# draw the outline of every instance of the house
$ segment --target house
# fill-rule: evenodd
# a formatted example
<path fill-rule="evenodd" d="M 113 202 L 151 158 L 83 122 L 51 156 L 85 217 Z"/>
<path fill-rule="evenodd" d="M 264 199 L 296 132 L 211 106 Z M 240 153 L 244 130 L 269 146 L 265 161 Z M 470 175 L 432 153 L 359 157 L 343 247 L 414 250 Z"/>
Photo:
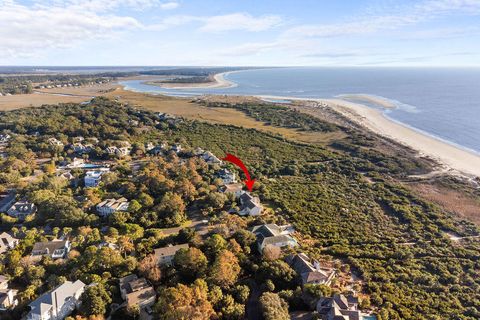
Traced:
<path fill-rule="evenodd" d="M 238 198 L 244 193 L 243 188 L 243 184 L 239 183 L 235 183 L 233 184 L 229 184 L 222 186 L 221 191 L 224 193 L 232 193 L 234 194 L 236 198 Z"/>
<path fill-rule="evenodd" d="M 54 241 L 40 242 L 36 242 L 32 250 L 31 257 L 37 257 L 48 256 L 52 258 L 52 259 L 65 258 L 71 247 L 69 240 L 52 240 Z"/>
<path fill-rule="evenodd" d="M 300 277 L 303 285 L 308 284 L 319 284 L 330 285 L 332 280 L 335 275 L 335 271 L 333 268 L 323 267 L 321 265 L 318 261 L 310 258 L 304 253 L 293 255 L 288 256 L 286 260 L 289 265 L 295 270 Z"/>
<path fill-rule="evenodd" d="M 78 168 L 84 166 L 85 162 L 86 161 L 82 158 L 78 158 L 74 157 L 71 163 L 70 163 L 65 167 L 70 168 Z"/>
<path fill-rule="evenodd" d="M 115 146 L 110 146 L 105 149 L 105 150 L 108 154 L 113 155 L 117 154 L 118 150 L 119 149 Z"/>
<path fill-rule="evenodd" d="M 9 288 L 9 281 L 4 275 L 0 275 L 0 311 L 4 311 L 15 307 L 18 305 L 18 301 L 16 297 L 18 290 L 12 289 Z"/>
<path fill-rule="evenodd" d="M 106 172 L 103 170 L 94 170 L 92 171 L 87 171 L 84 178 L 85 187 L 95 187 L 99 185 L 102 175 Z"/>
<path fill-rule="evenodd" d="M 84 141 L 85 140 L 84 137 L 80 136 L 75 136 L 77 137 L 73 137 L 72 141 L 75 143 L 79 143 Z"/>
<path fill-rule="evenodd" d="M 107 199 L 103 201 L 96 205 L 96 209 L 99 215 L 103 217 L 106 217 L 113 213 L 117 211 L 127 211 L 129 206 L 129 201 L 128 203 L 127 199 L 122 197 L 123 198 L 115 199 Z"/>
<path fill-rule="evenodd" d="M 8 209 L 12 206 L 15 201 L 16 197 L 16 195 L 14 191 L 11 190 L 7 192 L 1 192 L 0 195 L 0 212 L 7 212 Z"/>
<path fill-rule="evenodd" d="M 11 138 L 11 136 L 7 133 L 3 133 L 5 134 L 0 134 L 0 143 L 4 143 L 8 142 Z"/>
<path fill-rule="evenodd" d="M 152 150 L 156 147 L 155 146 L 153 143 L 149 142 L 147 143 L 145 143 L 145 151 L 147 151 L 147 152 Z"/>
<path fill-rule="evenodd" d="M 58 172 L 57 175 L 59 177 L 61 177 L 69 181 L 75 180 L 75 176 L 70 172 L 72 171 L 61 171 L 63 172 Z"/>
<path fill-rule="evenodd" d="M 237 182 L 235 173 L 227 169 L 222 169 L 217 174 L 220 179 L 222 179 L 223 183 L 224 184 L 226 185 L 235 183 Z"/>
<path fill-rule="evenodd" d="M 275 224 L 264 224 L 257 226 L 253 227 L 252 232 L 256 235 L 257 239 L 257 246 L 259 251 L 262 252 L 264 248 L 268 245 L 276 246 L 280 248 L 287 247 L 293 247 L 298 245 L 296 240 L 292 237 L 290 235 L 293 231 L 290 225 L 283 226 L 279 226 Z"/>
<path fill-rule="evenodd" d="M 145 278 L 138 278 L 134 273 L 125 277 L 119 279 L 119 284 L 121 296 L 123 300 L 125 300 L 127 307 L 134 306 L 138 306 L 140 309 L 140 319 L 149 318 L 147 314 L 151 314 L 151 308 L 155 302 L 156 298 L 156 293 L 153 287 L 149 285 Z"/>
<path fill-rule="evenodd" d="M 3 233 L 0 233 L 0 254 L 4 253 L 5 252 L 10 249 L 13 249 L 19 242 L 19 240 L 13 237 L 9 234 L 5 232 L 1 232 Z"/>
<path fill-rule="evenodd" d="M 190 248 L 188 244 L 179 244 L 181 245 L 176 245 L 172 246 L 172 245 L 166 247 L 160 248 L 155 249 L 154 252 L 155 257 L 157 260 L 159 265 L 172 265 L 175 254 L 178 250 L 182 249 L 182 248 L 186 249 Z"/>
<path fill-rule="evenodd" d="M 114 146 L 110 146 L 105 149 L 105 150 L 107 153 L 111 155 L 115 155 L 121 157 L 126 156 L 130 154 L 131 149 L 129 146 L 119 147 Z"/>
<path fill-rule="evenodd" d="M 116 155 L 121 157 L 129 155 L 131 151 L 131 148 L 129 147 L 121 147 L 117 149 L 117 151 Z"/>
<path fill-rule="evenodd" d="M 85 144 L 79 143 L 74 143 L 72 146 L 73 151 L 78 154 L 83 154 L 88 153 L 92 151 L 93 145 L 89 144 L 83 145 Z"/>
<path fill-rule="evenodd" d="M 263 206 L 261 205 L 260 200 L 258 197 L 253 197 L 250 193 L 246 192 L 243 192 L 240 196 L 239 198 L 240 202 L 240 209 L 237 213 L 242 216 L 248 215 L 252 216 L 256 216 L 260 215 L 263 210 Z"/>
<path fill-rule="evenodd" d="M 220 164 L 223 162 L 218 158 L 214 155 L 214 154 L 209 151 L 208 151 L 206 152 L 205 152 L 200 156 L 203 160 L 209 164 Z"/>
<path fill-rule="evenodd" d="M 320 298 L 317 304 L 316 308 L 319 315 L 322 320 L 362 320 L 363 318 L 362 314 L 358 309 L 358 298 L 353 296 L 345 296 L 341 294 L 334 294 L 333 297 L 324 297 Z"/>
<path fill-rule="evenodd" d="M 53 137 L 51 138 L 50 138 L 46 141 L 51 145 L 57 147 L 62 147 L 65 145 L 62 142 L 57 139 Z"/>
<path fill-rule="evenodd" d="M 37 207 L 33 203 L 29 203 L 29 202 L 25 200 L 22 200 L 15 203 L 7 210 L 7 214 L 12 217 L 14 217 L 20 220 L 24 220 L 27 216 L 32 215 L 37 211 Z"/>
<path fill-rule="evenodd" d="M 72 313 L 76 309 L 78 308 L 81 303 L 80 298 L 86 285 L 82 281 L 78 280 L 74 282 L 67 281 L 62 284 L 53 290 L 47 292 L 29 304 L 30 310 L 26 317 L 27 320 L 58 320 L 63 319 Z"/>
<path fill-rule="evenodd" d="M 174 153 L 178 153 L 182 151 L 182 148 L 180 144 L 175 144 L 171 147 L 171 151 L 176 152 Z"/>

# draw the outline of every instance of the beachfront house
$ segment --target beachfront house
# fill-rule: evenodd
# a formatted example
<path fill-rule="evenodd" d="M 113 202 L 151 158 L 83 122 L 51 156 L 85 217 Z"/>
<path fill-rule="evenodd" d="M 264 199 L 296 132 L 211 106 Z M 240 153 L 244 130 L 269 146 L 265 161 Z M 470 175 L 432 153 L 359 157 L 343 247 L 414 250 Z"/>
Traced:
<path fill-rule="evenodd" d="M 13 289 L 9 288 L 9 281 L 7 277 L 3 275 L 0 275 L 0 311 L 4 311 L 16 307 L 18 304 L 18 299 L 16 298 L 18 291 L 18 290 Z"/>
<path fill-rule="evenodd" d="M 275 246 L 280 248 L 287 247 L 294 247 L 298 245 L 296 240 L 289 235 L 293 232 L 293 228 L 289 225 L 281 226 L 274 224 L 264 224 L 257 226 L 253 227 L 252 232 L 256 236 L 257 240 L 257 245 L 259 252 L 263 252 L 264 248 L 268 245 Z"/>
<path fill-rule="evenodd" d="M 155 257 L 159 265 L 162 266 L 168 265 L 171 266 L 176 252 L 181 249 L 188 249 L 190 245 L 186 244 L 182 244 L 178 245 L 171 245 L 166 247 L 160 248 L 155 249 L 154 252 Z"/>
<path fill-rule="evenodd" d="M 301 280 L 302 285 L 308 284 L 325 285 L 330 285 L 336 273 L 334 269 L 326 267 L 321 265 L 319 261 L 309 258 L 305 253 L 298 253 L 300 254 L 291 255 L 286 258 L 286 262 L 296 271 L 299 276 Z"/>
<path fill-rule="evenodd" d="M 106 217 L 113 213 L 117 211 L 127 211 L 129 206 L 129 203 L 127 199 L 122 197 L 123 198 L 116 199 L 110 198 L 112 199 L 107 199 L 103 201 L 96 205 L 96 210 L 100 217 Z"/>
<path fill-rule="evenodd" d="M 15 238 L 8 233 L 7 232 L 4 232 L 0 233 L 0 254 L 2 254 L 11 249 L 12 249 L 18 245 L 19 241 L 17 238 Z"/>
<path fill-rule="evenodd" d="M 350 295 L 346 296 L 342 294 L 335 294 L 331 297 L 323 297 L 318 300 L 316 307 L 316 309 L 321 319 L 328 320 L 335 320 L 339 319 L 344 320 L 362 320 L 363 316 L 358 309 L 358 298 Z"/>
<path fill-rule="evenodd" d="M 243 216 L 247 215 L 252 216 L 258 216 L 262 213 L 263 209 L 263 207 L 260 202 L 260 198 L 252 196 L 249 192 L 244 192 L 240 195 L 239 199 L 240 203 L 240 209 L 238 212 L 239 215 Z"/>
<path fill-rule="evenodd" d="M 33 257 L 40 258 L 44 256 L 47 256 L 53 259 L 65 258 L 69 251 L 71 246 L 69 240 L 51 240 L 53 241 L 39 242 L 35 243 L 31 255 Z"/>
<path fill-rule="evenodd" d="M 38 208 L 34 205 L 36 204 L 31 203 L 26 200 L 20 200 L 12 205 L 7 211 L 7 214 L 12 217 L 16 218 L 20 220 L 23 220 L 28 216 L 35 214 Z"/>
<path fill-rule="evenodd" d="M 45 293 L 29 304 L 30 310 L 26 317 L 27 320 L 58 320 L 63 319 L 72 313 L 72 311 L 78 308 L 81 302 L 80 299 L 86 285 L 82 281 L 78 280 L 74 282 L 67 281 L 52 290 Z"/>

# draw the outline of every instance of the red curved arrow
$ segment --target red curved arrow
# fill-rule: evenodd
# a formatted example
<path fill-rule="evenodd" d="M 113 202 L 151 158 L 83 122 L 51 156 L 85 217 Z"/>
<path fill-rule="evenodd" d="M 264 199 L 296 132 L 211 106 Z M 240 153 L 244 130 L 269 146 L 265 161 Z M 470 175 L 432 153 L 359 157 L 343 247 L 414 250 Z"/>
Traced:
<path fill-rule="evenodd" d="M 252 191 L 254 183 L 255 183 L 255 179 L 251 179 L 251 177 L 246 167 L 242 161 L 242 160 L 231 154 L 227 153 L 225 158 L 222 159 L 222 160 L 230 162 L 236 165 L 242 169 L 247 179 L 244 181 L 248 190 Z"/>

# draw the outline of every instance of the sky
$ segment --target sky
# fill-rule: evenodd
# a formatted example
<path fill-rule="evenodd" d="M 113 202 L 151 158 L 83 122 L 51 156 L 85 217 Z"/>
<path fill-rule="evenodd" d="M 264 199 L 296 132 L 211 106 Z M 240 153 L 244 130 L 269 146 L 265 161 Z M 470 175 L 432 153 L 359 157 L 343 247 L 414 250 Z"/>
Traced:
<path fill-rule="evenodd" d="M 0 0 L 0 65 L 71 66 L 257 66 L 480 66 L 480 0 L 335 0 L 81 0 Z"/>

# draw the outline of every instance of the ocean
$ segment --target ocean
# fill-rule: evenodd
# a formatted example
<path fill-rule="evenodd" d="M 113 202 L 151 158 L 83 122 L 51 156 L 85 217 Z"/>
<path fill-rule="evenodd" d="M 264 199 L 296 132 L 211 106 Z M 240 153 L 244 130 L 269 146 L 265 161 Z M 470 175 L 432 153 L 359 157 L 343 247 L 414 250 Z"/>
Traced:
<path fill-rule="evenodd" d="M 359 68 L 278 68 L 251 70 L 229 73 L 225 78 L 236 83 L 236 87 L 226 88 L 192 89 L 165 89 L 150 85 L 144 84 L 142 80 L 132 80 L 120 82 L 128 89 L 135 91 L 185 96 L 207 94 L 250 95 L 288 96 L 302 98 L 334 98 L 348 96 L 347 100 L 364 104 L 373 108 L 380 108 L 388 118 L 452 144 L 480 154 L 480 68 Z M 382 98 L 395 105 L 395 109 L 386 109 L 371 101 L 366 101 L 355 95 L 367 95 Z"/>

